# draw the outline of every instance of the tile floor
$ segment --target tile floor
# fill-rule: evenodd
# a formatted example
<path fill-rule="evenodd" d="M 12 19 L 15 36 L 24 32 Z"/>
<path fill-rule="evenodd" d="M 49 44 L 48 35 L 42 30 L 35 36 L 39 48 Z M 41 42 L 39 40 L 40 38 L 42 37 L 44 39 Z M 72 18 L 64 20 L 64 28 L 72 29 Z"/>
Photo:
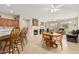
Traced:
<path fill-rule="evenodd" d="M 79 43 L 75 43 L 69 42 L 66 41 L 66 37 L 64 35 L 63 42 L 63 51 L 60 47 L 60 46 L 57 48 L 49 48 L 51 49 L 44 48 L 42 47 L 41 42 L 42 37 L 39 35 L 37 36 L 35 36 L 31 38 L 31 36 L 27 36 L 28 38 L 28 44 L 27 44 L 25 48 L 24 46 L 24 52 L 23 50 L 22 54 L 78 54 L 79 52 Z"/>

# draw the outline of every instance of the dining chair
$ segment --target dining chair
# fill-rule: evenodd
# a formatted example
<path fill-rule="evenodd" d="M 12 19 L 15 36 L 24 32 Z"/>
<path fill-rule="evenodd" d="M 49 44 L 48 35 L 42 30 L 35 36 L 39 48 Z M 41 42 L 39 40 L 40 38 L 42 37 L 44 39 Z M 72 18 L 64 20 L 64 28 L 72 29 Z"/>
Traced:
<path fill-rule="evenodd" d="M 63 36 L 62 34 L 59 38 L 59 43 L 62 49 L 63 49 L 63 43 L 62 42 Z"/>
<path fill-rule="evenodd" d="M 60 35 L 58 40 L 62 50 L 63 48 L 63 43 L 62 42 L 64 34 L 64 30 L 60 30 L 62 31 L 57 33 L 62 34 Z"/>
<path fill-rule="evenodd" d="M 42 48 L 45 44 L 45 46 L 50 47 L 50 43 L 49 39 L 50 41 L 50 36 L 46 35 L 47 34 L 42 34 L 43 37 L 42 42 Z"/>
<path fill-rule="evenodd" d="M 52 46 L 55 48 L 59 47 L 57 46 L 59 45 L 55 42 L 57 41 L 54 37 L 54 36 L 51 37 L 52 41 Z"/>
<path fill-rule="evenodd" d="M 59 46 L 57 45 L 55 40 L 54 40 L 52 35 L 51 34 L 47 34 L 45 33 L 41 35 L 43 36 L 42 43 L 43 41 L 42 46 L 46 45 L 48 47 L 54 47 L 55 48 Z"/>
<path fill-rule="evenodd" d="M 9 55 L 10 53 L 14 54 L 16 50 L 18 53 L 20 53 L 19 48 L 18 44 L 19 45 L 22 47 L 22 46 L 23 45 L 18 43 L 20 42 L 21 43 L 21 40 L 19 38 L 20 32 L 20 28 L 18 27 L 14 27 L 11 32 L 9 41 L 6 41 L 6 43 L 3 49 L 3 54 L 6 49 L 8 46 L 8 51 Z"/>

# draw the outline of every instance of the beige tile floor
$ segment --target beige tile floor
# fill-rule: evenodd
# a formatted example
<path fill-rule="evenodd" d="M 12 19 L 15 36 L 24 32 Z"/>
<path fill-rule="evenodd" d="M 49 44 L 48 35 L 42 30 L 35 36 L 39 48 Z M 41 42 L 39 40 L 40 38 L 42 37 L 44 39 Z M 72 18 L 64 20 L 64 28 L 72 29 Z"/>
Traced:
<path fill-rule="evenodd" d="M 24 47 L 24 51 L 20 53 L 25 54 L 78 54 L 79 52 L 79 43 L 75 43 L 69 42 L 66 41 L 66 37 L 64 35 L 63 42 L 63 51 L 60 47 L 60 46 L 57 48 L 49 48 L 51 49 L 43 48 L 41 45 L 41 41 L 42 37 L 40 35 L 36 36 L 32 36 L 34 37 L 28 36 L 28 44 Z"/>

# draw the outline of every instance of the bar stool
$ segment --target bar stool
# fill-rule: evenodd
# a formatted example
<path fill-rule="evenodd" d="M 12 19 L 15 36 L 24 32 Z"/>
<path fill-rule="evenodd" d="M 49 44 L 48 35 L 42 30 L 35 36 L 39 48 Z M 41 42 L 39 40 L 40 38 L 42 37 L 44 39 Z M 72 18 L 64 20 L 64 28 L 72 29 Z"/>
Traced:
<path fill-rule="evenodd" d="M 20 32 L 20 28 L 18 27 L 14 27 L 12 30 L 10 35 L 10 39 L 7 41 L 6 42 L 5 47 L 4 45 L 3 54 L 8 46 L 9 50 L 8 48 L 9 51 L 8 52 L 9 54 L 12 53 L 13 55 L 16 50 L 19 54 L 20 53 L 18 45 L 18 41 L 20 41 L 19 38 Z"/>
<path fill-rule="evenodd" d="M 26 33 L 27 35 L 27 29 L 26 28 L 22 28 L 21 32 L 20 33 L 20 37 L 24 46 L 25 46 L 24 41 L 26 42 L 26 45 L 28 41 L 27 38 Z"/>

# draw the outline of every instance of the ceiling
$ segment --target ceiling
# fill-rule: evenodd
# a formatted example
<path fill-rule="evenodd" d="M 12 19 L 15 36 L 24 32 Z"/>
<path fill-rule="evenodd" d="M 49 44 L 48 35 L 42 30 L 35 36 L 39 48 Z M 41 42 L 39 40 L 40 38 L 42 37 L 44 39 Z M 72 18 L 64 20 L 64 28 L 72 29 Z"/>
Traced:
<path fill-rule="evenodd" d="M 59 13 L 69 14 L 69 12 L 79 13 L 79 4 L 65 4 L 61 7 L 59 8 L 60 10 L 55 13 L 54 14 L 50 12 L 51 4 L 10 4 L 10 6 L 8 6 L 5 4 L 0 4 L 0 12 L 8 13 L 11 14 L 15 14 L 27 16 L 40 18 L 43 17 L 41 18 L 49 16 L 51 17 L 55 14 L 61 14 Z M 12 13 L 9 11 L 13 10 L 15 12 Z"/>

